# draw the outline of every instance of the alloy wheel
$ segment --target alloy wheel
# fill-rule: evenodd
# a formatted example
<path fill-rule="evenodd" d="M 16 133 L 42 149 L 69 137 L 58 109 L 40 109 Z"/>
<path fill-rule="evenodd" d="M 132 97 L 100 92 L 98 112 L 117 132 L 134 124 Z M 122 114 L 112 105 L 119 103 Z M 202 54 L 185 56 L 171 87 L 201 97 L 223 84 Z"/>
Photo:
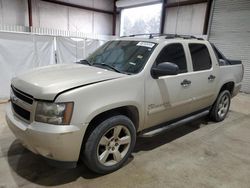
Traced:
<path fill-rule="evenodd" d="M 218 112 L 217 112 L 220 118 L 223 118 L 227 113 L 229 105 L 230 100 L 228 95 L 225 95 L 221 97 L 218 108 Z"/>
<path fill-rule="evenodd" d="M 101 138 L 98 145 L 97 150 L 97 157 L 100 163 L 106 166 L 110 166 L 115 165 L 121 161 L 124 158 L 128 151 L 131 143 L 131 135 L 129 131 L 125 126 L 121 125 L 117 125 L 108 130 Z"/>

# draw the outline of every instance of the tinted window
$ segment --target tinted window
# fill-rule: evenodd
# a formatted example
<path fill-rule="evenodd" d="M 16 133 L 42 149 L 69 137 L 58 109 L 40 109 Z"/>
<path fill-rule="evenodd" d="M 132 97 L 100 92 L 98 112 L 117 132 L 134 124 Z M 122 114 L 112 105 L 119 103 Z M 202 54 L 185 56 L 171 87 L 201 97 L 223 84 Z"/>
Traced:
<path fill-rule="evenodd" d="M 183 73 L 187 72 L 187 66 L 185 54 L 183 47 L 181 44 L 175 43 L 177 44 L 172 44 L 168 45 L 161 51 L 159 56 L 158 57 L 156 61 L 157 64 L 164 62 L 170 62 L 175 64 L 178 65 L 180 71 L 179 72 L 179 73 Z"/>
<path fill-rule="evenodd" d="M 207 48 L 204 44 L 189 44 L 189 47 L 191 55 L 193 67 L 194 72 L 195 71 L 197 71 L 209 69 L 211 68 L 211 62 L 210 55 Z"/>

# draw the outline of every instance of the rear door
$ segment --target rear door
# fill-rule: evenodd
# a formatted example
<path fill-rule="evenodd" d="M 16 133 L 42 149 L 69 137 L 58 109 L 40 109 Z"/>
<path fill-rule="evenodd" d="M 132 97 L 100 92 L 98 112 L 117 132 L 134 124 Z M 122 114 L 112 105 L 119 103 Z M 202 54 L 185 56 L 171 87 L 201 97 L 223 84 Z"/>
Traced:
<path fill-rule="evenodd" d="M 216 97 L 216 89 L 218 81 L 218 66 L 219 66 L 217 62 L 213 62 L 211 56 L 213 53 L 212 48 L 209 48 L 207 43 L 193 42 L 186 44 L 189 46 L 187 46 L 189 53 L 189 57 L 191 62 L 192 68 L 192 73 L 190 77 L 192 81 L 192 88 L 191 92 L 192 98 L 192 102 L 190 107 L 190 111 L 193 112 L 203 109 L 212 105 Z"/>
<path fill-rule="evenodd" d="M 176 75 L 163 76 L 157 79 L 155 79 L 149 74 L 145 80 L 146 114 L 145 128 L 162 123 L 167 121 L 172 120 L 185 115 L 189 113 L 189 107 L 192 100 L 192 90 L 190 70 L 191 70 L 190 64 L 187 60 L 187 52 L 182 43 L 173 43 L 165 45 L 161 51 L 155 61 L 154 66 L 160 63 L 166 62 L 170 62 L 178 65 L 180 70 L 180 74 Z"/>

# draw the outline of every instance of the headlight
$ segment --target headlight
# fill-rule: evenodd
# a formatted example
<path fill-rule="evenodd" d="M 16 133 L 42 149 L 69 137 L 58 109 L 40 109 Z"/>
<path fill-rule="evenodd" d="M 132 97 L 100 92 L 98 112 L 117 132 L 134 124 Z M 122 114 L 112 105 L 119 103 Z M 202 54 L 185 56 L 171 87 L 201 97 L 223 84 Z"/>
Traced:
<path fill-rule="evenodd" d="M 73 102 L 63 103 L 56 103 L 42 102 L 38 102 L 37 104 L 35 117 L 35 121 L 47 123 L 52 124 L 61 125 L 65 125 L 70 124 L 72 114 L 73 110 Z"/>

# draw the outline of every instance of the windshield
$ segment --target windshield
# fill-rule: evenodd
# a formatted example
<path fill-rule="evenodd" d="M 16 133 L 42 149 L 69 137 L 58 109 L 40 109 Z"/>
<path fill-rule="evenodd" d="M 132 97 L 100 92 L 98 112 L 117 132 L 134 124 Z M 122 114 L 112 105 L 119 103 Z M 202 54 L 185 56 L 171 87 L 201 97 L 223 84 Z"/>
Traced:
<path fill-rule="evenodd" d="M 117 72 L 129 74 L 135 74 L 141 71 L 149 58 L 153 51 L 156 46 L 156 44 L 151 42 L 129 41 L 109 41 L 102 46 L 98 49 L 85 60 L 85 64 L 86 63 L 90 65 L 106 68 Z"/>

